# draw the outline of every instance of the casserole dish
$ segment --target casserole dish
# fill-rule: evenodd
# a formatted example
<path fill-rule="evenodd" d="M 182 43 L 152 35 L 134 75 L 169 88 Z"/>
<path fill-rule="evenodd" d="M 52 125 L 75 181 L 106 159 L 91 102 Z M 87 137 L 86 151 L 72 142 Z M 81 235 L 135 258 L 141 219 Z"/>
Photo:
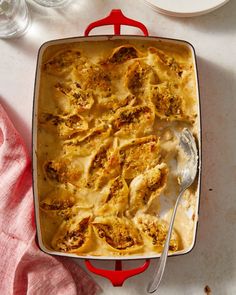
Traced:
<path fill-rule="evenodd" d="M 201 143 L 200 109 L 196 61 L 193 47 L 185 41 L 153 37 L 148 37 L 147 29 L 140 23 L 125 17 L 120 10 L 113 10 L 109 16 L 88 26 L 83 37 L 55 40 L 43 44 L 39 51 L 36 75 L 33 122 L 33 183 L 37 232 L 39 247 L 48 254 L 86 259 L 86 265 L 90 271 L 109 278 L 115 286 L 121 285 L 126 278 L 144 271 L 148 267 L 151 258 L 160 257 L 161 244 L 155 245 L 160 236 L 156 237 L 157 232 L 165 232 L 176 195 L 177 177 L 170 173 L 168 185 L 166 180 L 167 166 L 155 156 L 159 153 L 159 142 L 157 137 L 161 139 L 162 157 L 171 166 L 172 160 L 178 161 L 176 151 L 178 134 L 184 126 L 189 126 L 196 137 L 199 149 L 199 169 L 201 161 L 200 147 Z M 173 237 L 173 250 L 169 255 L 178 255 L 187 253 L 193 248 L 196 237 L 197 220 L 200 191 L 200 174 L 185 196 L 176 220 L 176 234 L 177 238 Z M 117 179 L 123 195 L 127 195 L 128 201 L 119 203 L 119 199 L 112 203 L 102 188 L 104 183 L 112 192 Z M 115 36 L 87 36 L 94 27 L 109 24 L 115 27 Z M 116 270 L 112 271 L 96 269 L 88 259 L 116 260 Z M 132 25 L 141 29 L 145 36 L 120 36 L 120 25 Z M 122 270 L 121 260 L 146 259 L 145 265 L 133 270 Z M 104 194 L 112 206 L 99 206 L 93 201 L 101 193 L 101 200 Z M 113 174 L 113 166 L 106 166 L 109 159 L 116 163 L 114 167 L 120 167 L 122 158 L 122 172 Z M 153 175 L 149 172 L 155 173 L 161 179 L 155 182 L 155 188 L 146 185 Z M 124 95 L 120 82 L 125 83 L 126 87 L 132 95 Z M 164 223 L 154 221 L 157 210 Z M 70 196 L 65 200 L 61 185 L 66 194 L 70 191 Z M 83 199 L 83 205 L 74 201 L 78 197 Z M 116 238 L 122 235 L 122 230 L 129 233 L 123 238 Z M 147 201 L 143 201 L 149 188 L 150 192 Z M 95 140 L 91 146 L 91 138 L 99 139 L 99 146 Z M 96 165 L 102 163 L 106 159 L 102 170 Z M 89 164 L 81 159 L 90 156 Z M 151 234 L 150 224 L 155 224 L 154 230 Z M 117 210 L 114 217 L 111 212 L 114 208 Z M 91 187 L 96 192 L 96 197 L 91 192 Z M 105 127 L 100 125 L 101 121 L 106 123 Z M 87 190 L 75 191 L 79 187 Z M 119 161 L 114 160 L 117 152 Z M 74 158 L 73 153 L 82 157 Z M 166 187 L 175 187 L 168 191 Z M 112 157 L 106 156 L 111 151 Z M 127 206 L 124 217 L 124 206 Z M 174 132 L 169 131 L 171 125 Z M 180 79 L 183 86 L 179 87 Z M 55 162 L 57 156 L 61 159 Z M 105 69 L 101 74 L 100 68 Z M 159 63 L 156 67 L 152 63 Z M 86 185 L 82 184 L 86 178 Z M 86 52 L 87 59 L 83 57 Z"/>

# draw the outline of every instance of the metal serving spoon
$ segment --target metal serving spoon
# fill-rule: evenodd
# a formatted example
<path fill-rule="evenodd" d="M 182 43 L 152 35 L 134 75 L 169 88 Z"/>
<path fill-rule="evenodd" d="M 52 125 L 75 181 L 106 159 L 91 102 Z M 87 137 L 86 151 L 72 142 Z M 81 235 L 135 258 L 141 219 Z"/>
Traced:
<path fill-rule="evenodd" d="M 184 153 L 186 158 L 186 162 L 178 168 L 180 170 L 179 180 L 180 178 L 180 191 L 176 201 L 174 209 L 172 214 L 168 232 L 163 251 L 158 262 L 155 270 L 153 280 L 149 284 L 147 290 L 150 294 L 156 291 L 161 281 L 165 268 L 167 258 L 168 254 L 170 240 L 177 210 L 179 204 L 182 196 L 185 191 L 193 182 L 196 176 L 198 164 L 198 156 L 197 149 L 194 137 L 188 129 L 185 127 L 180 135 L 179 144 Z"/>

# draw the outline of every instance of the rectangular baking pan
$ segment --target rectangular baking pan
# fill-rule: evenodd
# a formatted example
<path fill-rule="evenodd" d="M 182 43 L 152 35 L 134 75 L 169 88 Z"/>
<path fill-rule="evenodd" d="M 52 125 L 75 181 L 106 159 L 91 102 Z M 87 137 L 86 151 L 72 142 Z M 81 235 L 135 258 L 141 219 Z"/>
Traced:
<path fill-rule="evenodd" d="M 39 210 L 39 202 L 37 184 L 37 130 L 38 102 L 40 83 L 40 71 L 42 58 L 43 54 L 47 47 L 58 44 L 62 44 L 66 45 L 68 43 L 88 41 L 103 41 L 120 39 L 124 40 L 144 40 L 159 41 L 177 44 L 181 44 L 186 46 L 191 50 L 194 66 L 195 78 L 197 85 L 196 89 L 197 103 L 197 138 L 199 164 L 197 178 L 197 191 L 196 189 L 197 200 L 195 216 L 193 242 L 189 248 L 169 255 L 176 256 L 188 253 L 192 250 L 196 241 L 200 195 L 201 173 L 201 125 L 200 100 L 196 56 L 194 48 L 188 41 L 167 38 L 163 38 L 152 36 L 148 36 L 148 32 L 145 26 L 138 22 L 125 17 L 120 10 L 112 10 L 109 16 L 101 20 L 95 22 L 89 25 L 85 32 L 85 36 L 65 39 L 54 40 L 44 43 L 39 49 L 36 72 L 33 111 L 33 134 L 32 138 L 33 176 L 33 186 L 36 224 L 38 244 L 40 249 L 49 254 L 77 258 L 81 258 L 86 260 L 86 265 L 90 271 L 108 278 L 115 285 L 120 285 L 129 277 L 142 272 L 148 267 L 151 259 L 160 257 L 160 252 L 154 255 L 138 256 L 121 256 L 123 257 L 105 256 L 98 257 L 96 256 L 82 256 L 54 251 L 47 249 L 43 243 L 42 235 L 40 227 Z M 113 271 L 103 270 L 96 268 L 90 263 L 89 259 L 94 260 L 116 260 L 116 270 Z M 114 25 L 115 35 L 110 35 L 88 36 L 90 31 L 97 26 L 103 26 L 105 25 Z M 136 259 L 146 259 L 145 264 L 138 268 L 130 270 L 122 270 L 121 260 L 134 260 Z M 120 29 L 121 25 L 135 26 L 141 29 L 145 36 L 120 35 Z"/>

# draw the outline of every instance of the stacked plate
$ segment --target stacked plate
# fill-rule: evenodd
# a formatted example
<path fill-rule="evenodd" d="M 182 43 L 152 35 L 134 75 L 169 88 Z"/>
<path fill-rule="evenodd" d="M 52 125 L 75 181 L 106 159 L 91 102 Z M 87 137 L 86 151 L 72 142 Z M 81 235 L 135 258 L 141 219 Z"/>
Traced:
<path fill-rule="evenodd" d="M 190 0 L 144 0 L 145 3 L 153 9 L 158 12 L 172 16 L 181 17 L 189 17 L 196 16 L 211 12 L 212 11 L 220 7 L 228 2 L 230 0 L 194 0 L 196 1 Z"/>

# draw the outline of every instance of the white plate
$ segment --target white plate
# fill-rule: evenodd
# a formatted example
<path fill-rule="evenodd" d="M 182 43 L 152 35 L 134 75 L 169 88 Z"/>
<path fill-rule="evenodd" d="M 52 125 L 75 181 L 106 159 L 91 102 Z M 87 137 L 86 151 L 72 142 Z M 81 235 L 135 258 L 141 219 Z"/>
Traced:
<path fill-rule="evenodd" d="M 207 13 L 212 11 L 220 7 L 228 2 L 230 0 L 175 0 L 144 0 L 148 5 L 158 12 L 173 16 L 179 16 L 186 17 L 195 16 Z"/>

